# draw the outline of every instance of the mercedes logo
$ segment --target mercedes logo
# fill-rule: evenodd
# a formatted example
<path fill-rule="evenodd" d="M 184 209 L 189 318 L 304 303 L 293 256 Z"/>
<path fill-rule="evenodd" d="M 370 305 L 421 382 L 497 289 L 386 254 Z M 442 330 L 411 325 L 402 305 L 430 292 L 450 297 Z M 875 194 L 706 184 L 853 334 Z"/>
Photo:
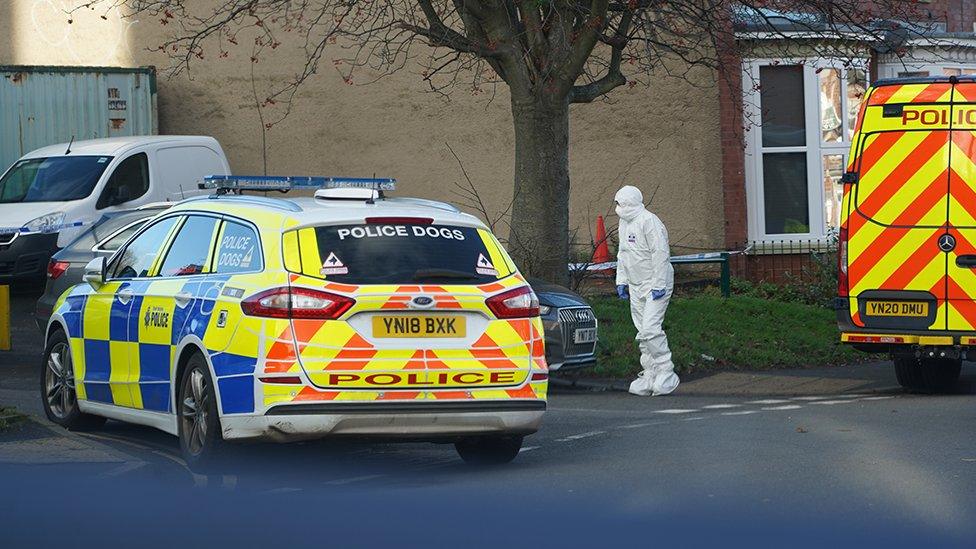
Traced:
<path fill-rule="evenodd" d="M 954 237 L 949 233 L 945 233 L 939 238 L 938 243 L 939 248 L 944 252 L 950 252 L 954 249 L 956 245 L 956 241 Z"/>

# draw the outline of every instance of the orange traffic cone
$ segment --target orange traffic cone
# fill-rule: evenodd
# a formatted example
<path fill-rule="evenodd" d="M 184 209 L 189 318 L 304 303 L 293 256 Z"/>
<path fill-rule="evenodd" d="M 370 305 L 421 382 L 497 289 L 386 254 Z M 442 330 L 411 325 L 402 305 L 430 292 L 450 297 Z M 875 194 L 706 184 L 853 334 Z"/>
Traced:
<path fill-rule="evenodd" d="M 602 215 L 599 215 L 596 222 L 596 226 L 595 243 L 596 245 L 592 260 L 593 264 L 605 263 L 611 261 L 608 245 L 604 219 Z"/>

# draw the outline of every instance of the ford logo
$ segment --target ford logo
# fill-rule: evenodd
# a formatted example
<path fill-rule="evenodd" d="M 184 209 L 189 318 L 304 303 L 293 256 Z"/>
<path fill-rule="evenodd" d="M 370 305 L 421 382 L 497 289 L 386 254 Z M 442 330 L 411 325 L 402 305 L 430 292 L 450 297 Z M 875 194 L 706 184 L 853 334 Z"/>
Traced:
<path fill-rule="evenodd" d="M 426 296 L 416 296 L 411 300 L 411 304 L 416 307 L 427 307 L 431 306 L 434 302 L 433 298 Z"/>

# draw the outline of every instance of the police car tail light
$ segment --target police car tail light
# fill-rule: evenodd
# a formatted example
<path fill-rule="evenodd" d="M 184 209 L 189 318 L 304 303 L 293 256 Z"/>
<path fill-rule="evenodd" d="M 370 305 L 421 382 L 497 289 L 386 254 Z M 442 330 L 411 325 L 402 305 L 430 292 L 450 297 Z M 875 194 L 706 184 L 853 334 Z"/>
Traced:
<path fill-rule="evenodd" d="M 244 313 L 251 316 L 258 316 L 278 318 L 313 319 L 333 320 L 339 318 L 354 305 L 355 301 L 351 298 L 322 291 L 305 288 L 276 288 L 258 293 L 242 301 L 241 306 Z"/>
<path fill-rule="evenodd" d="M 486 304 L 496 317 L 501 319 L 514 318 L 520 318 L 538 316 L 540 312 L 539 300 L 530 287 L 525 286 L 520 288 L 499 294 L 491 297 L 486 300 Z"/>
<path fill-rule="evenodd" d="M 409 217 L 367 217 L 365 220 L 366 224 L 395 225 L 428 225 L 433 224 L 433 218 Z"/>

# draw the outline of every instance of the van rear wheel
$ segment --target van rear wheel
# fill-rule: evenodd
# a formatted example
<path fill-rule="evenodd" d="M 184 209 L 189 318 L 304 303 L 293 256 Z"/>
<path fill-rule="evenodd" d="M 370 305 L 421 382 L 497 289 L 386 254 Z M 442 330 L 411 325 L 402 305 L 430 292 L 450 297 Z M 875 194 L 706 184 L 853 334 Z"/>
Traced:
<path fill-rule="evenodd" d="M 897 381 L 902 387 L 911 392 L 930 394 L 951 392 L 960 376 L 962 361 L 958 359 L 930 358 L 920 358 L 912 356 L 893 357 Z"/>

